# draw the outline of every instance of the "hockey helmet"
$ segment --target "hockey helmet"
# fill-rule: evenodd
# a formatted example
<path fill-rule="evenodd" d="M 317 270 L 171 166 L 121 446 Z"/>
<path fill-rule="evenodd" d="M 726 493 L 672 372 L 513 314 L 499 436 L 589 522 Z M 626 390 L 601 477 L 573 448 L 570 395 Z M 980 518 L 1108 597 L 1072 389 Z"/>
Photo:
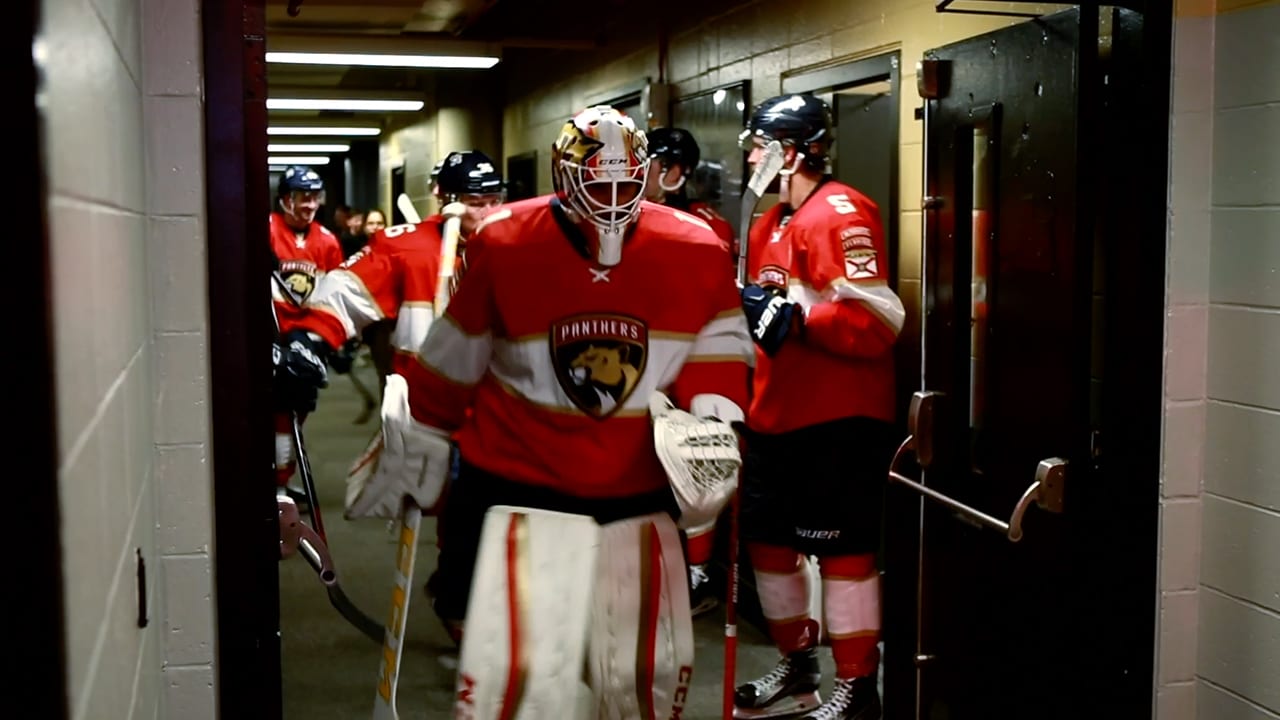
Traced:
<path fill-rule="evenodd" d="M 450 152 L 441 163 L 435 181 L 440 196 L 445 203 L 456 201 L 463 195 L 505 195 L 502 177 L 488 156 L 476 150 Z"/>
<path fill-rule="evenodd" d="M 804 155 L 804 163 L 812 169 L 823 170 L 833 139 L 833 117 L 829 104 L 811 94 L 806 93 L 776 96 L 763 102 L 753 110 L 746 128 L 739 137 L 740 146 L 746 151 L 752 148 L 754 138 L 779 141 L 786 145 L 791 145 Z"/>

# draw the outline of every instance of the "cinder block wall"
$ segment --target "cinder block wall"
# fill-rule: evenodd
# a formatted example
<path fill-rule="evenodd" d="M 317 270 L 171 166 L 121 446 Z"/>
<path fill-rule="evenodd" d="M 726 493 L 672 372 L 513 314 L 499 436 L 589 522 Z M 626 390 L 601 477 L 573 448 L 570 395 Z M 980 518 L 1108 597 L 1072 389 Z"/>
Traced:
<path fill-rule="evenodd" d="M 68 0 L 41 3 L 42 24 L 37 52 L 43 67 L 44 149 L 48 171 L 61 501 L 70 704 L 74 718 L 215 718 L 214 690 L 207 398 L 200 28 L 196 0 Z M 146 564 L 148 623 L 139 628 L 136 571 L 139 555 Z"/>

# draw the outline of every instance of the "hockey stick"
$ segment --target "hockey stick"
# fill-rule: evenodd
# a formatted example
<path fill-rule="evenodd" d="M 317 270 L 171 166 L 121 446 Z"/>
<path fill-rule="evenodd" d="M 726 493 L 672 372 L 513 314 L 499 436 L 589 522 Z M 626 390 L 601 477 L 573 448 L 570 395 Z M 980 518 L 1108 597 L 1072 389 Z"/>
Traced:
<path fill-rule="evenodd" d="M 298 519 L 296 504 L 288 500 L 280 500 L 281 548 L 282 558 L 291 554 L 291 545 L 298 548 L 304 558 L 316 570 L 334 608 L 352 625 L 363 634 L 376 642 L 384 635 L 382 625 L 360 610 L 347 596 L 338 581 L 337 574 L 328 551 L 319 501 L 297 413 L 291 412 L 291 425 L 298 466 L 307 498 L 312 525 L 308 527 Z M 286 297 L 293 297 L 278 272 L 273 272 L 273 279 Z M 272 313 L 277 333 L 281 330 L 273 299 Z M 286 502 L 292 509 L 292 515 L 284 506 Z"/>
<path fill-rule="evenodd" d="M 722 720 L 733 720 L 735 704 L 734 699 L 736 683 L 737 623 L 736 614 L 739 590 L 739 520 L 741 481 L 731 500 L 728 556 L 729 572 L 726 596 L 724 637 L 724 671 L 722 683 L 723 696 L 722 701 Z"/>
<path fill-rule="evenodd" d="M 286 558 L 297 552 L 315 571 L 325 587 L 331 603 L 345 619 L 363 634 L 376 642 L 382 639 L 384 632 L 383 626 L 358 609 L 345 593 L 338 581 L 337 573 L 326 544 L 313 529 L 301 522 L 296 504 L 290 498 L 279 498 L 278 503 L 281 540 L 281 559 Z"/>
<path fill-rule="evenodd" d="M 385 633 L 373 716 L 374 720 L 398 720 L 399 716 L 395 703 L 412 587 L 412 580 L 418 545 L 418 538 L 423 510 L 407 496 L 403 501 L 400 518 L 396 561 L 395 584 Z M 445 220 L 442 231 L 442 245 L 435 297 L 433 303 L 434 315 L 438 318 L 443 314 L 449 300 L 450 282 L 453 278 L 461 227 L 461 218 L 466 206 L 455 202 L 445 206 L 442 210 Z"/>
<path fill-rule="evenodd" d="M 747 260 L 749 241 L 749 233 L 756 206 L 769 185 L 781 170 L 784 162 L 783 150 L 780 142 L 772 139 L 765 147 L 761 158 L 754 170 L 743 193 L 738 231 L 740 239 L 737 273 L 739 287 L 745 287 L 747 278 Z"/>
<path fill-rule="evenodd" d="M 405 219 L 407 223 L 417 224 L 421 222 L 421 218 L 410 198 L 406 193 L 401 193 L 396 200 L 396 205 Z"/>

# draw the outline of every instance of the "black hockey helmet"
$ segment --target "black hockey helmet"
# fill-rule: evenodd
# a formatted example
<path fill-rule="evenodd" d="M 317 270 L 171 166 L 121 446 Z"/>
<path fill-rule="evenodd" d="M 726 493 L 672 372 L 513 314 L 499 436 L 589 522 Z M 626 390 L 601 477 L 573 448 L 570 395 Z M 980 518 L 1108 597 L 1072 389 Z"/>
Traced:
<path fill-rule="evenodd" d="M 471 194 L 484 195 L 505 194 L 502 177 L 489 157 L 479 150 L 450 152 L 442 162 L 436 180 L 441 197 L 447 202 L 455 201 L 462 195 Z"/>
<path fill-rule="evenodd" d="M 325 188 L 323 180 L 315 170 L 305 165 L 292 165 L 285 168 L 281 174 L 277 186 L 277 198 L 283 198 L 294 192 L 323 192 Z"/>
<path fill-rule="evenodd" d="M 805 154 L 805 164 L 816 169 L 823 169 L 832 144 L 834 123 L 831 108 L 827 103 L 810 93 L 777 96 L 764 101 L 753 110 L 746 128 L 738 138 L 743 149 L 751 150 L 753 138 L 759 137 L 792 145 Z"/>
<path fill-rule="evenodd" d="M 649 156 L 659 159 L 664 166 L 679 164 L 686 175 L 692 174 L 699 164 L 700 158 L 700 149 L 692 134 L 686 129 L 661 127 L 647 132 Z"/>

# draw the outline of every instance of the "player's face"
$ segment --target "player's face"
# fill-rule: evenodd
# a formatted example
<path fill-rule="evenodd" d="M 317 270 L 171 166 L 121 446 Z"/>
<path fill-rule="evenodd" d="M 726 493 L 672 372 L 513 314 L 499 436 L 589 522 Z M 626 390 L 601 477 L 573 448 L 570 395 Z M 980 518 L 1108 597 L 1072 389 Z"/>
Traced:
<path fill-rule="evenodd" d="M 292 225 L 299 226 L 305 225 L 313 221 L 319 208 L 323 201 L 323 191 L 315 192 L 294 191 L 287 196 L 282 203 L 282 209 Z"/>
<path fill-rule="evenodd" d="M 502 194 L 468 194 L 460 197 L 459 201 L 465 206 L 466 210 L 461 221 L 461 229 L 463 234 L 470 235 L 485 218 L 502 205 L 504 198 Z"/>

